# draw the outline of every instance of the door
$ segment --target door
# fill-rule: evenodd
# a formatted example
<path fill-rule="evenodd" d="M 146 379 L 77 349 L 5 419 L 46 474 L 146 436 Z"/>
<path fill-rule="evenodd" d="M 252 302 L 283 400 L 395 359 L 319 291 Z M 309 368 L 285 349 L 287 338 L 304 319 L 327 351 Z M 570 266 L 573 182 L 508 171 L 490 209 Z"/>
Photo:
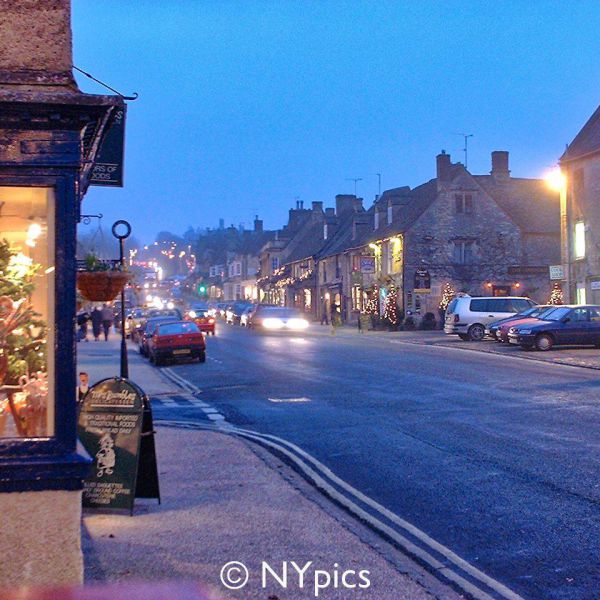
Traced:
<path fill-rule="evenodd" d="M 568 345 L 584 344 L 589 328 L 589 313 L 587 308 L 583 307 L 579 307 L 572 310 L 566 317 L 566 322 L 559 323 L 555 335 L 558 343 Z"/>

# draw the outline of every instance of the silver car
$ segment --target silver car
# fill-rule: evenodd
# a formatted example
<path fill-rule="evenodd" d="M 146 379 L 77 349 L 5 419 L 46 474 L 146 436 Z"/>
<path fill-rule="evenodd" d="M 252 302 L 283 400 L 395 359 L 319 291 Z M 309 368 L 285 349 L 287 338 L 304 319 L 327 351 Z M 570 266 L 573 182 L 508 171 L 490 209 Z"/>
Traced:
<path fill-rule="evenodd" d="M 531 299 L 523 297 L 481 297 L 461 296 L 452 300 L 446 309 L 444 332 L 448 334 L 456 334 L 463 340 L 479 341 L 484 338 L 487 325 L 497 320 L 509 317 L 536 305 Z"/>

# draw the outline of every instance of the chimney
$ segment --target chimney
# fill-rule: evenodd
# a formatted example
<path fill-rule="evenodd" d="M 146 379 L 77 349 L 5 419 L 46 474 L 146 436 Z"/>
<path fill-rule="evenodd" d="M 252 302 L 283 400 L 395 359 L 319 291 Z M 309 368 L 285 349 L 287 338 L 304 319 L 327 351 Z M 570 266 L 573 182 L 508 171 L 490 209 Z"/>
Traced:
<path fill-rule="evenodd" d="M 340 216 L 347 211 L 352 210 L 355 204 L 358 199 L 355 195 L 345 194 L 336 195 L 336 215 Z"/>
<path fill-rule="evenodd" d="M 445 150 L 442 150 L 440 154 L 437 155 L 436 160 L 437 172 L 437 176 L 438 182 L 448 182 L 450 178 L 451 158 L 449 154 L 446 154 Z"/>
<path fill-rule="evenodd" d="M 258 215 L 255 215 L 254 222 L 254 231 L 257 232 L 262 232 L 263 230 L 263 221 L 258 218 Z"/>
<path fill-rule="evenodd" d="M 494 151 L 491 153 L 492 167 L 491 174 L 494 178 L 499 179 L 507 179 L 510 177 L 509 164 L 509 151 Z"/>
<path fill-rule="evenodd" d="M 323 212 L 323 202 L 321 201 L 313 201 L 312 204 L 312 210 L 316 212 Z"/>
<path fill-rule="evenodd" d="M 325 209 L 325 213 L 326 217 L 335 217 L 335 210 L 333 207 L 329 207 Z"/>

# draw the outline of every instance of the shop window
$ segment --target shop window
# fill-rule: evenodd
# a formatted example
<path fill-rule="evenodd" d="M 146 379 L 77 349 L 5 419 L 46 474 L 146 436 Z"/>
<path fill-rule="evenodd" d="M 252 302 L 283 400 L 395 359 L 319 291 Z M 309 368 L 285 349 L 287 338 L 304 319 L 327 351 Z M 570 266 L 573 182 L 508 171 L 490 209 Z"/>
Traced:
<path fill-rule="evenodd" d="M 38 188 L 0 187 L 0 438 L 21 437 L 46 437 L 54 435 L 54 353 L 46 350 L 54 348 L 54 193 L 52 188 Z"/>

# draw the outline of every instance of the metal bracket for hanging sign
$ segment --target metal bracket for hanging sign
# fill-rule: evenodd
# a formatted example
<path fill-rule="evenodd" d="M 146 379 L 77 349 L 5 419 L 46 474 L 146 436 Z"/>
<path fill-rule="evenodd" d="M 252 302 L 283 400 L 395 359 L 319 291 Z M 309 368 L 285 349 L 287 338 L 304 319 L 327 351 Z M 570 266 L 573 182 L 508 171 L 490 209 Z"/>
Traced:
<path fill-rule="evenodd" d="M 125 100 L 129 100 L 132 101 L 136 100 L 139 96 L 137 92 L 134 92 L 132 96 L 126 96 L 122 94 L 107 84 L 96 78 L 89 73 L 82 70 L 74 65 L 72 65 L 72 68 L 101 85 L 107 89 L 113 92 Z"/>
<path fill-rule="evenodd" d="M 92 215 L 80 215 L 80 221 L 84 224 L 89 225 L 90 224 L 92 219 L 95 218 L 99 219 L 99 220 L 103 218 L 103 213 L 98 213 L 100 214 Z"/>

